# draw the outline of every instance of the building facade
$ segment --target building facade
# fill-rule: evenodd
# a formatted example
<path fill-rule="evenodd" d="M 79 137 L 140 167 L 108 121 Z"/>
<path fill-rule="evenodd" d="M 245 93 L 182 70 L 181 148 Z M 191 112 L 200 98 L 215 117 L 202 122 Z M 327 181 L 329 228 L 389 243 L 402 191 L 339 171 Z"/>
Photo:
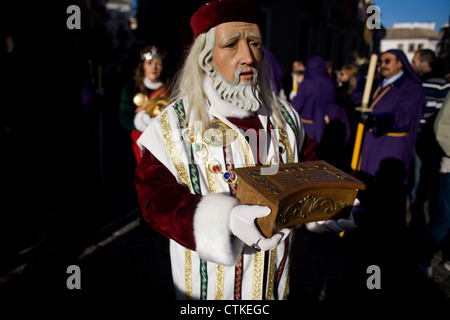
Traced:
<path fill-rule="evenodd" d="M 435 22 L 429 23 L 395 23 L 392 28 L 387 28 L 385 37 L 381 42 L 381 51 L 385 51 L 391 49 L 399 49 L 404 51 L 410 61 L 411 61 L 416 51 L 422 49 L 429 49 L 436 51 L 440 38 L 439 31 L 434 30 L 435 28 Z"/>

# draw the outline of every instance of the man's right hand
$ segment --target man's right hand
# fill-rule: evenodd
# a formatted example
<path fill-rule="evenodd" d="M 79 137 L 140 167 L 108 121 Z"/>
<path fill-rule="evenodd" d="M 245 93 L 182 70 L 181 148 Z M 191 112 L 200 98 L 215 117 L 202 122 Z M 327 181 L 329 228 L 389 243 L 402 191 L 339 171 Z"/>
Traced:
<path fill-rule="evenodd" d="M 269 207 L 256 205 L 238 205 L 231 210 L 230 217 L 229 226 L 232 233 L 247 245 L 253 248 L 257 251 L 265 251 L 270 250 L 278 246 L 290 233 L 290 229 L 287 228 L 283 229 L 278 233 L 269 238 L 264 237 L 257 228 L 254 219 L 264 217 L 270 214 L 271 210 Z"/>

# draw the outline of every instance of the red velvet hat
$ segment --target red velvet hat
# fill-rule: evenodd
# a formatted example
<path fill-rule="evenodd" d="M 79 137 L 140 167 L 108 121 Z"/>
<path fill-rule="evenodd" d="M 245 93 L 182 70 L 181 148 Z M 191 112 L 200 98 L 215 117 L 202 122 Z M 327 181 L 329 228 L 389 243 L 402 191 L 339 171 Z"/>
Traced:
<path fill-rule="evenodd" d="M 252 0 L 215 0 L 201 6 L 192 16 L 190 22 L 194 35 L 194 39 L 200 34 L 207 31 L 211 28 L 216 26 L 222 23 L 236 21 L 242 21 L 252 23 L 259 24 L 261 19 L 259 9 Z"/>

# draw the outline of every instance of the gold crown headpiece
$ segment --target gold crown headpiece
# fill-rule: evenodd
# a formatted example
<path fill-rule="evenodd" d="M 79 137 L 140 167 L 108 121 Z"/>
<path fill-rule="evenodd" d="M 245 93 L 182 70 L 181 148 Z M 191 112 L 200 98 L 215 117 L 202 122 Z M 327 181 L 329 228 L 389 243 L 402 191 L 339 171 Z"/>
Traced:
<path fill-rule="evenodd" d="M 145 49 L 141 51 L 141 55 L 140 57 L 142 61 L 147 60 L 160 59 L 164 59 L 165 57 L 165 53 L 156 47 L 154 46 L 148 46 L 150 47 L 146 47 Z"/>

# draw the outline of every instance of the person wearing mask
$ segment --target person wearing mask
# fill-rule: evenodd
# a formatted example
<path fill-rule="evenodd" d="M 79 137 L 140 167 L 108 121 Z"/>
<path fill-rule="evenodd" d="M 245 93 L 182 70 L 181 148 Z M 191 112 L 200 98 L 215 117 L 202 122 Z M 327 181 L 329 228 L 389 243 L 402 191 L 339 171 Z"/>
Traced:
<path fill-rule="evenodd" d="M 195 37 L 175 84 L 169 105 L 151 123 L 138 140 L 144 157 L 136 169 L 135 182 L 144 218 L 153 228 L 170 239 L 170 254 L 173 280 L 177 299 L 286 299 L 289 289 L 290 254 L 293 241 L 291 229 L 286 228 L 268 238 L 264 237 L 256 226 L 255 219 L 269 215 L 270 208 L 258 205 L 242 205 L 235 197 L 237 178 L 234 170 L 238 168 L 271 163 L 274 156 L 285 163 L 311 160 L 314 156 L 296 112 L 286 102 L 279 100 L 270 88 L 270 73 L 262 50 L 263 40 L 259 26 L 260 14 L 258 7 L 250 0 L 216 0 L 201 6 L 193 15 L 190 22 Z M 351 218 L 337 221 L 327 220 L 322 226 L 337 227 L 341 230 L 352 227 Z M 269 132 L 274 136 L 264 142 L 264 152 L 260 152 L 261 144 L 253 145 L 255 135 L 266 136 Z M 219 127 L 230 134 L 230 139 L 222 139 L 222 134 L 215 135 L 207 129 Z M 291 152 L 280 152 L 273 139 L 281 139 Z M 314 222 L 311 227 L 319 227 L 320 223 Z M 250 144 L 243 135 L 249 136 Z"/>

